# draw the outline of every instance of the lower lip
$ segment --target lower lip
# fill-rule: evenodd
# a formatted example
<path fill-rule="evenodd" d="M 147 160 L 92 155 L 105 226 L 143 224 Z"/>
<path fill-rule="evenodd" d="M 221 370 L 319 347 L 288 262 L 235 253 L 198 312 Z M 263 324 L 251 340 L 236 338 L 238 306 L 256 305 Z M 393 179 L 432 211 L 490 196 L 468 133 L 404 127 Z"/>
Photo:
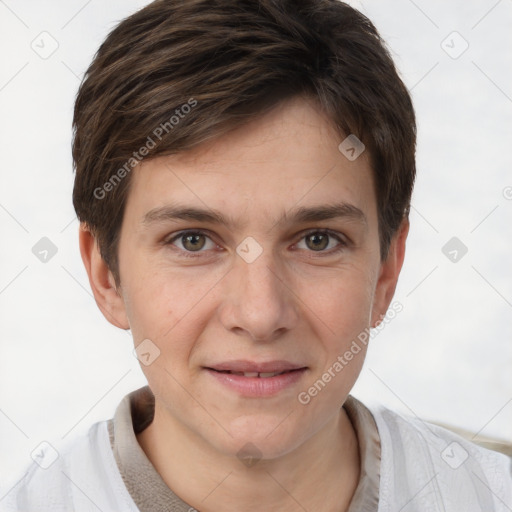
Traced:
<path fill-rule="evenodd" d="M 260 378 L 262 377 L 246 377 L 239 375 L 219 372 L 205 368 L 207 372 L 225 386 L 244 396 L 257 397 L 273 396 L 297 383 L 302 377 L 306 371 L 306 368 L 301 369 L 288 372 L 272 377 Z"/>

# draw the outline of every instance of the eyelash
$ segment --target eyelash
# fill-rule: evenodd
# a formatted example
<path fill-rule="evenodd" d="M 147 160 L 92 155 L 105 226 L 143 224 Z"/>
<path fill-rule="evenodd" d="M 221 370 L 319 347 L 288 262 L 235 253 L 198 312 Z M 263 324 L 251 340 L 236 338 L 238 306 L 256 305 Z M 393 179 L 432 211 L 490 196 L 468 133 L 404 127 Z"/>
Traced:
<path fill-rule="evenodd" d="M 307 232 L 303 233 L 299 241 L 313 234 L 327 235 L 335 239 L 339 242 L 339 245 L 329 251 L 320 251 L 317 253 L 320 257 L 339 253 L 348 246 L 348 242 L 344 240 L 335 232 L 328 229 L 314 229 Z M 173 242 L 187 235 L 203 235 L 208 238 L 213 242 L 212 238 L 208 234 L 207 232 L 200 230 L 189 230 L 185 231 L 182 231 L 175 235 L 171 238 L 164 241 L 164 245 L 173 245 Z M 181 252 L 183 257 L 190 258 L 195 258 L 200 257 L 202 253 L 207 251 L 198 251 L 194 252 L 176 248 L 177 251 Z M 307 251 L 314 253 L 317 251 Z"/>

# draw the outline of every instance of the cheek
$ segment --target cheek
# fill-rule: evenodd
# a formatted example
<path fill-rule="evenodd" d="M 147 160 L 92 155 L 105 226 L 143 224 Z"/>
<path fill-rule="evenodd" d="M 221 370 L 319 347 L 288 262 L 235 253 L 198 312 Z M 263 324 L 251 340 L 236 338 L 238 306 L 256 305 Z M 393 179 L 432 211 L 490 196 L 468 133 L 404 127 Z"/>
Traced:
<path fill-rule="evenodd" d="M 318 311 L 323 324 L 330 328 L 322 328 L 325 335 L 321 335 L 321 348 L 318 353 L 317 363 L 307 383 L 298 399 L 301 404 L 306 404 L 305 412 L 313 418 L 322 418 L 332 413 L 334 404 L 341 406 L 358 378 L 365 359 L 369 338 L 369 329 L 372 304 L 372 280 L 365 278 L 351 280 L 347 277 L 344 281 L 332 282 L 330 290 L 318 298 L 313 307 Z"/>
<path fill-rule="evenodd" d="M 219 280 L 217 273 L 203 275 L 192 268 L 177 272 L 155 265 L 152 272 L 134 273 L 139 276 L 128 284 L 126 291 L 127 299 L 127 311 L 135 344 L 147 338 L 153 341 L 159 348 L 162 356 L 160 360 L 171 367 L 189 356 L 195 342 L 211 317 L 211 301 L 215 293 L 215 285 Z"/>
<path fill-rule="evenodd" d="M 340 344 L 340 339 L 345 340 L 350 336 L 357 335 L 359 331 L 367 327 L 370 323 L 375 283 L 374 273 L 368 267 L 362 266 L 357 268 L 353 266 L 342 269 L 320 281 L 315 283 L 315 292 L 309 294 L 310 298 L 306 302 L 311 311 L 326 328 L 335 345 Z"/>

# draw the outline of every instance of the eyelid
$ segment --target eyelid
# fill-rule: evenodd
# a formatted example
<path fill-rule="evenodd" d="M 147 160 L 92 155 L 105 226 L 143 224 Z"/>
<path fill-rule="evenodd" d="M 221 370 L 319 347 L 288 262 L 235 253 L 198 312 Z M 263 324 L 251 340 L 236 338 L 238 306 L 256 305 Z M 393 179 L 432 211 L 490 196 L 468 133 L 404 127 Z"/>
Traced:
<path fill-rule="evenodd" d="M 338 246 L 328 251 L 310 251 L 312 254 L 327 255 L 333 254 L 345 248 L 350 244 L 350 240 L 343 234 L 327 228 L 310 228 L 310 229 L 297 233 L 298 239 L 293 245 L 295 245 L 311 234 L 326 234 L 339 242 Z M 196 235 L 202 235 L 211 240 L 214 244 L 218 245 L 213 238 L 211 232 L 207 230 L 199 228 L 197 229 L 189 229 L 183 230 L 166 237 L 163 241 L 163 245 L 173 245 L 174 242 L 187 234 Z M 188 257 L 195 257 L 207 251 L 185 251 L 176 247 L 176 250 Z"/>
<path fill-rule="evenodd" d="M 335 253 L 339 250 L 345 248 L 350 244 L 350 240 L 343 234 L 339 232 L 326 228 L 313 228 L 299 233 L 300 238 L 298 242 L 309 235 L 318 233 L 321 234 L 326 234 L 335 239 L 339 242 L 338 246 L 328 251 L 308 251 L 313 254 L 316 252 L 321 255 L 322 254 L 327 255 Z"/>
<path fill-rule="evenodd" d="M 170 243 L 183 236 L 187 234 L 198 235 L 202 235 L 206 236 L 211 239 L 212 239 L 211 233 L 207 230 L 200 228 L 194 229 L 193 227 L 188 229 L 184 229 L 166 236 L 163 240 L 163 243 Z"/>

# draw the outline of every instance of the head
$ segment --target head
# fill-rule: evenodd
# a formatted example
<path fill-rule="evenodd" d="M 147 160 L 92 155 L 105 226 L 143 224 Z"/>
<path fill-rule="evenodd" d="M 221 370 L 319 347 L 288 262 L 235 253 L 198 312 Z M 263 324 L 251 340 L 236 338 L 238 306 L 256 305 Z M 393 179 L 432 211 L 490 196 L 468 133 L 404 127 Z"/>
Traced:
<path fill-rule="evenodd" d="M 217 0 L 175 0 L 154 2 L 120 23 L 102 44 L 84 78 L 75 103 L 73 154 L 76 171 L 73 201 L 81 226 L 81 250 L 97 303 L 109 321 L 123 329 L 131 328 L 135 345 L 150 339 L 153 362 L 141 366 L 157 399 L 157 405 L 172 420 L 225 453 L 236 453 L 245 442 L 253 442 L 269 458 L 291 450 L 323 428 L 339 409 L 356 380 L 364 360 L 365 346 L 338 372 L 332 367 L 363 331 L 383 318 L 392 298 L 404 256 L 410 201 L 415 173 L 415 119 L 410 98 L 374 26 L 364 16 L 339 0 Z M 300 367 L 294 382 L 266 396 L 250 396 L 222 383 L 223 365 L 251 361 L 270 373 L 276 360 Z M 302 404 L 297 396 L 328 372 L 331 376 L 320 397 Z"/>

